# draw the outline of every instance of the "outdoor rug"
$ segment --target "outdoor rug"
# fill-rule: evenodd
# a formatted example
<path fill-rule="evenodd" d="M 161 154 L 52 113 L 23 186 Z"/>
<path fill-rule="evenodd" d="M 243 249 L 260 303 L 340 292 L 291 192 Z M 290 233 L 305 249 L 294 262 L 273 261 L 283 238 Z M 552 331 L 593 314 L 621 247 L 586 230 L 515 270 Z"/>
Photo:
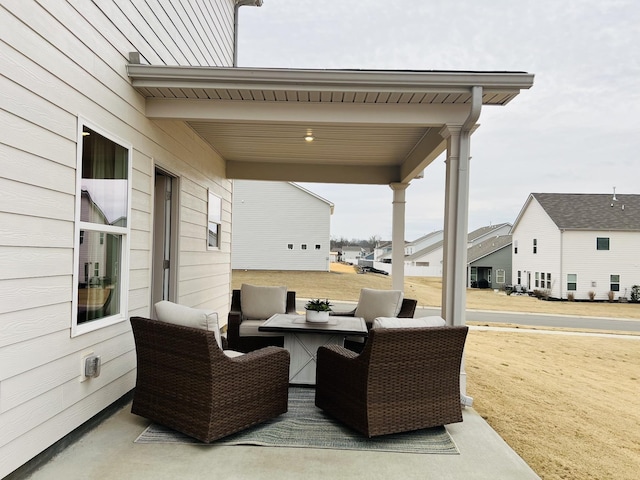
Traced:
<path fill-rule="evenodd" d="M 314 404 L 315 392 L 313 388 L 291 387 L 289 393 L 288 412 L 276 418 L 254 427 L 213 442 L 209 445 L 247 445 L 347 450 L 360 450 L 425 454 L 459 454 L 457 447 L 444 426 L 372 438 L 367 438 L 354 431 L 328 416 Z M 178 432 L 156 424 L 151 424 L 134 442 L 139 443 L 151 444 L 158 443 L 174 443 L 208 445 Z"/>

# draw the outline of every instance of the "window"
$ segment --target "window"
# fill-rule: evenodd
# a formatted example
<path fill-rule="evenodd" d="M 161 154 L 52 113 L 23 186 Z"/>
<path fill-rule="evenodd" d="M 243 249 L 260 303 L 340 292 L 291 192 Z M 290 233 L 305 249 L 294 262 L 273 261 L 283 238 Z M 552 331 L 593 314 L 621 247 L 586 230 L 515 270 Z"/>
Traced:
<path fill-rule="evenodd" d="M 316 250 L 320 250 L 321 249 L 321 245 L 320 244 L 316 244 L 315 247 Z"/>
<path fill-rule="evenodd" d="M 472 282 L 472 283 L 477 281 L 477 267 L 471 267 L 470 272 L 470 282 Z"/>
<path fill-rule="evenodd" d="M 535 272 L 535 287 L 540 287 L 540 276 L 539 272 Z"/>
<path fill-rule="evenodd" d="M 567 291 L 576 291 L 577 289 L 577 274 L 567 274 Z"/>
<path fill-rule="evenodd" d="M 505 282 L 505 270 L 503 269 L 497 269 L 496 272 L 496 283 L 500 284 L 504 284 Z"/>
<path fill-rule="evenodd" d="M 533 254 L 537 254 L 537 239 L 533 239 Z"/>
<path fill-rule="evenodd" d="M 518 240 L 514 241 L 514 254 L 517 254 L 518 252 L 518 241 L 516 241 Z"/>
<path fill-rule="evenodd" d="M 521 277 L 522 279 L 521 274 L 522 273 L 519 269 L 517 272 L 517 284 L 520 285 L 521 285 Z"/>
<path fill-rule="evenodd" d="M 547 273 L 547 288 L 551 289 L 551 273 Z"/>
<path fill-rule="evenodd" d="M 74 300 L 74 321 L 72 327 L 72 335 L 78 335 L 126 319 L 128 271 L 128 246 L 130 201 L 131 149 L 79 121 L 75 235 L 76 239 L 75 252 L 74 284 L 77 291 Z"/>
<path fill-rule="evenodd" d="M 301 248 L 302 250 L 306 250 L 307 248 L 307 244 L 301 244 Z"/>
<path fill-rule="evenodd" d="M 610 290 L 616 292 L 620 291 L 620 276 L 618 275 L 610 275 Z"/>
<path fill-rule="evenodd" d="M 207 249 L 220 249 L 221 218 L 221 209 L 222 203 L 221 198 L 209 191 L 208 200 L 208 238 Z"/>
<path fill-rule="evenodd" d="M 289 250 L 293 250 L 293 245 L 294 244 L 291 243 L 287 244 L 288 251 Z"/>
<path fill-rule="evenodd" d="M 610 239 L 607 237 L 597 237 L 597 250 L 609 250 L 610 248 Z"/>
<path fill-rule="evenodd" d="M 541 288 L 545 288 L 545 273 L 543 272 L 539 275 L 541 276 L 540 285 Z"/>

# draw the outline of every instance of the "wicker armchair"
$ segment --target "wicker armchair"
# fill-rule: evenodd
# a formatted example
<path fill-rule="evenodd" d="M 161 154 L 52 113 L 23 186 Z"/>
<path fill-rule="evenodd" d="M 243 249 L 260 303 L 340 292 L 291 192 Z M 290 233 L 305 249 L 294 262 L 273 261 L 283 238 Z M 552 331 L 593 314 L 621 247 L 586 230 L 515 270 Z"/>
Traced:
<path fill-rule="evenodd" d="M 246 335 L 241 332 L 241 324 L 247 320 L 243 314 L 242 309 L 242 305 L 241 290 L 235 288 L 232 292 L 231 307 L 228 317 L 227 332 L 227 341 L 230 349 L 241 352 L 250 352 L 268 346 L 277 346 L 281 347 L 285 344 L 283 335 L 276 335 L 257 331 L 257 324 L 254 320 L 249 322 L 256 323 L 254 331 L 252 335 Z M 286 308 L 284 313 L 291 314 L 296 314 L 296 291 L 286 291 Z M 262 323 L 268 319 L 264 318 L 258 323 Z"/>
<path fill-rule="evenodd" d="M 333 345 L 320 347 L 317 352 L 317 367 L 315 404 L 325 412 L 368 437 L 438 426 L 462 421 L 459 377 L 462 355 L 468 327 L 464 326 L 418 328 L 372 328 L 362 354 L 357 354 L 341 346 Z"/>
<path fill-rule="evenodd" d="M 137 379 L 131 412 L 208 443 L 287 412 L 288 393 L 289 353 L 284 349 L 271 347 L 231 358 L 222 351 L 216 342 L 214 332 L 133 316 L 131 322 L 135 339 L 137 360 Z"/>

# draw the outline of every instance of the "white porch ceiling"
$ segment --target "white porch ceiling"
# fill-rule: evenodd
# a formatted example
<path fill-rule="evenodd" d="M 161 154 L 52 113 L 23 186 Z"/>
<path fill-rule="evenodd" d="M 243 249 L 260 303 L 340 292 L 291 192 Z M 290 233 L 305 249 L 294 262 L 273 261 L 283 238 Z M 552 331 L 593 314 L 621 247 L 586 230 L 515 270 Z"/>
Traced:
<path fill-rule="evenodd" d="M 146 113 L 149 118 L 184 120 L 226 160 L 227 177 L 232 178 L 312 182 L 384 184 L 410 181 L 445 150 L 446 143 L 439 131 L 446 125 L 462 125 L 469 114 L 471 106 L 471 90 L 475 85 L 483 88 L 482 105 L 504 105 L 533 84 L 533 75 L 519 72 L 438 72 L 264 69 L 128 65 L 128 72 L 134 88 L 146 98 Z M 316 139 L 306 143 L 303 137 L 311 132 Z"/>

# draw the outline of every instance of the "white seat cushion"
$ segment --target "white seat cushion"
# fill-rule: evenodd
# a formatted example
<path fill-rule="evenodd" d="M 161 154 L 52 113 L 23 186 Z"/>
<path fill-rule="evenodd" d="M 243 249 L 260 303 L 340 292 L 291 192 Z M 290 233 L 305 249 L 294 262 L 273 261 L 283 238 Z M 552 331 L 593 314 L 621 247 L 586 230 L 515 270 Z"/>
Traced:
<path fill-rule="evenodd" d="M 243 284 L 241 287 L 241 308 L 244 319 L 260 319 L 265 320 L 277 313 L 286 313 L 287 286 L 258 286 Z"/>
<path fill-rule="evenodd" d="M 219 347 L 222 349 L 222 344 L 217 312 L 210 310 L 204 310 L 192 308 L 167 301 L 159 301 L 155 306 L 156 318 L 160 321 L 173 324 L 213 331 Z"/>
<path fill-rule="evenodd" d="M 274 332 L 263 332 L 258 330 L 258 327 L 262 325 L 267 320 L 245 320 L 240 323 L 239 330 L 239 337 L 252 336 L 269 336 L 274 337 L 283 335 L 282 333 Z"/>
<path fill-rule="evenodd" d="M 371 322 L 378 317 L 395 317 L 399 313 L 402 306 L 403 296 L 403 292 L 399 290 L 381 290 L 362 288 L 360 294 L 358 303 L 354 316 L 363 318 L 367 322 Z"/>
<path fill-rule="evenodd" d="M 224 350 L 223 352 L 227 357 L 232 358 L 236 358 L 240 356 L 244 355 L 244 353 L 231 350 Z"/>
<path fill-rule="evenodd" d="M 430 327 L 445 326 L 445 320 L 438 316 L 427 316 L 429 317 L 409 318 L 385 317 L 379 317 L 374 320 L 373 324 L 373 328 L 415 328 Z"/>

